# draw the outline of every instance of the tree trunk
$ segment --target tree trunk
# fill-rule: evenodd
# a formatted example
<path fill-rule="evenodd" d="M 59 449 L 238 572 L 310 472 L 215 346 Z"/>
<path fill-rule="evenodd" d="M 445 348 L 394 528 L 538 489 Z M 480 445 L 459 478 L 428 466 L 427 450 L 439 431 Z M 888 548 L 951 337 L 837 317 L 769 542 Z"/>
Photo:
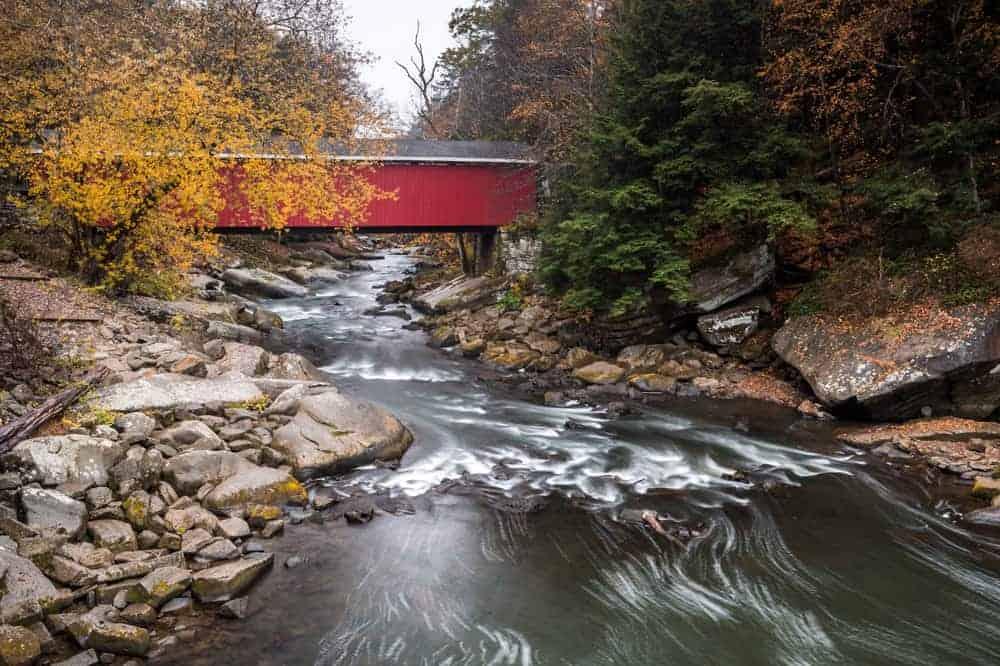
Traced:
<path fill-rule="evenodd" d="M 6 453 L 22 441 L 30 437 L 35 430 L 47 421 L 61 413 L 92 387 L 104 379 L 109 372 L 108 368 L 101 367 L 88 374 L 82 381 L 71 387 L 46 399 L 41 405 L 24 415 L 5 425 L 0 428 L 0 454 Z"/>

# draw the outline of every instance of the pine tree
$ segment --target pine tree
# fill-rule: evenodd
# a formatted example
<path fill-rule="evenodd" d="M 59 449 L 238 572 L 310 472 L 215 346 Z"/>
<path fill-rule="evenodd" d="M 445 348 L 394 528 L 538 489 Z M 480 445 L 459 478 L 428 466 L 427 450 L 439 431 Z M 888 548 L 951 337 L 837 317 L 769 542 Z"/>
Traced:
<path fill-rule="evenodd" d="M 790 178 L 791 168 L 806 152 L 801 142 L 772 120 L 756 87 L 761 54 L 758 4 L 741 0 L 622 0 L 616 11 L 609 66 L 610 89 L 606 107 L 596 118 L 577 159 L 577 170 L 557 187 L 556 201 L 544 230 L 547 250 L 542 272 L 550 284 L 565 292 L 567 303 L 580 307 L 610 306 L 620 312 L 661 293 L 683 301 L 693 259 L 703 259 L 698 241 L 721 229 L 732 247 L 747 239 L 762 239 L 788 226 L 809 227 L 813 222 L 796 178 Z"/>

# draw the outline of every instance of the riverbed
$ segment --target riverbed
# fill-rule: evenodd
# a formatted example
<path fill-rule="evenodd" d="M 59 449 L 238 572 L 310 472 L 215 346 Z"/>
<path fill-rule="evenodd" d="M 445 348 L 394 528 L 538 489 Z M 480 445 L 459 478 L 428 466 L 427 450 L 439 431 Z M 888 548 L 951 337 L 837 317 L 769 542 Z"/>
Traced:
<path fill-rule="evenodd" d="M 954 525 L 948 505 L 928 495 L 922 484 L 833 439 L 831 426 L 761 403 L 690 400 L 616 419 L 583 406 L 547 407 L 526 401 L 482 378 L 479 364 L 427 347 L 425 332 L 404 329 L 404 319 L 363 314 L 375 305 L 379 286 L 412 270 L 413 258 L 392 253 L 342 282 L 314 290 L 307 298 L 270 302 L 298 347 L 311 355 L 344 392 L 385 405 L 413 430 L 416 441 L 397 470 L 371 466 L 327 483 L 341 490 L 360 488 L 407 500 L 413 514 L 381 515 L 364 526 L 305 521 L 270 543 L 280 563 L 250 595 L 251 616 L 242 622 L 212 622 L 169 652 L 169 664 L 293 664 L 997 664 L 1000 655 L 1000 543 Z M 643 510 L 657 514 L 665 535 L 633 518 Z M 280 564 L 293 553 L 304 561 L 290 570 Z"/>

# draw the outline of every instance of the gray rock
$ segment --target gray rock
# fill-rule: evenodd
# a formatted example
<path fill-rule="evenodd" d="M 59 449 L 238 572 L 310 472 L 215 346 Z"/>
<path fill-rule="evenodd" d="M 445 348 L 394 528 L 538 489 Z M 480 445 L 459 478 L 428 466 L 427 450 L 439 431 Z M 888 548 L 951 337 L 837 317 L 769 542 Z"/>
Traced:
<path fill-rule="evenodd" d="M 138 546 L 134 530 L 128 523 L 117 520 L 97 520 L 87 523 L 87 530 L 98 548 L 106 548 L 115 553 L 123 551 L 135 550 Z"/>
<path fill-rule="evenodd" d="M 182 495 L 193 495 L 207 483 L 217 484 L 232 476 L 240 473 L 254 470 L 258 467 L 235 453 L 224 451 L 189 451 L 169 459 L 164 466 L 163 477 Z"/>
<path fill-rule="evenodd" d="M 297 384 L 283 391 L 265 410 L 265 415 L 293 415 L 297 412 L 300 400 L 307 395 L 308 387 L 306 384 Z"/>
<path fill-rule="evenodd" d="M 179 450 L 185 449 L 197 442 L 204 440 L 217 447 L 222 447 L 222 441 L 216 433 L 201 421 L 190 420 L 181 422 L 173 425 L 156 436 L 156 441 L 165 443 Z"/>
<path fill-rule="evenodd" d="M 214 511 L 222 512 L 243 507 L 249 504 L 278 504 L 291 503 L 304 504 L 308 498 L 304 488 L 297 480 L 287 473 L 276 469 L 256 467 L 231 476 L 218 484 L 204 499 L 205 506 Z"/>
<path fill-rule="evenodd" d="M 240 555 L 240 551 L 234 543 L 228 539 L 222 538 L 215 538 L 207 545 L 198 550 L 197 557 L 213 561 L 231 560 L 236 558 Z"/>
<path fill-rule="evenodd" d="M 5 549 L 0 549 L 0 570 L 6 571 L 2 579 L 4 592 L 0 599 L 0 614 L 5 620 L 18 609 L 26 606 L 45 607 L 58 596 L 57 590 L 46 576 L 29 560 Z"/>
<path fill-rule="evenodd" d="M 114 560 L 114 554 L 108 548 L 99 548 L 88 542 L 82 542 L 80 543 L 68 543 L 61 546 L 59 550 L 60 555 L 68 558 L 87 568 L 96 569 L 104 568 L 112 565 Z"/>
<path fill-rule="evenodd" d="M 57 491 L 37 488 L 24 488 L 21 493 L 21 503 L 25 513 L 25 523 L 43 533 L 65 534 L 72 539 L 78 538 L 85 529 L 88 512 L 85 504 Z"/>
<path fill-rule="evenodd" d="M 157 424 L 155 419 L 141 412 L 133 412 L 131 413 L 119 415 L 115 420 L 115 427 L 120 433 L 120 439 L 124 444 L 129 445 L 146 441 L 155 429 Z"/>
<path fill-rule="evenodd" d="M 203 603 L 210 603 L 227 601 L 237 597 L 252 585 L 257 578 L 273 565 L 273 554 L 253 556 L 215 566 L 195 573 L 192 582 L 192 591 L 196 598 Z"/>
<path fill-rule="evenodd" d="M 308 290 L 292 281 L 281 276 L 260 269 L 246 268 L 225 270 L 220 277 L 223 282 L 235 291 L 270 298 L 304 297 L 308 294 Z"/>
<path fill-rule="evenodd" d="M 248 598 L 244 596 L 233 599 L 224 603 L 219 607 L 217 612 L 219 616 L 231 619 L 243 619 L 247 616 L 248 608 Z"/>
<path fill-rule="evenodd" d="M 755 306 L 729 308 L 721 311 L 699 317 L 697 321 L 697 329 L 706 342 L 717 347 L 726 347 L 741 344 L 758 329 L 760 309 Z"/>
<path fill-rule="evenodd" d="M 797 317 L 788 321 L 773 338 L 772 346 L 781 358 L 799 371 L 825 406 L 876 420 L 899 420 L 920 415 L 924 407 L 931 406 L 934 414 L 952 414 L 983 419 L 1000 407 L 1000 347 L 995 341 L 1000 321 L 1000 305 L 981 304 L 952 308 L 940 317 L 939 324 L 904 328 L 898 335 L 886 336 L 876 321 L 857 321 L 850 330 L 832 332 L 828 323 L 820 316 Z"/>
<path fill-rule="evenodd" d="M 85 493 L 86 504 L 92 508 L 99 508 L 108 505 L 114 500 L 114 496 L 110 488 L 103 486 L 99 486 L 90 489 Z"/>
<path fill-rule="evenodd" d="M 144 378 L 104 388 L 100 391 L 96 402 L 98 406 L 113 411 L 129 412 L 147 410 L 167 410 L 186 405 L 201 405 L 214 402 L 235 403 L 258 401 L 264 396 L 253 382 L 247 378 L 236 375 L 207 379 L 171 374 L 160 374 L 149 378 Z"/>
<path fill-rule="evenodd" d="M 146 601 L 155 608 L 159 608 L 165 603 L 184 593 L 190 586 L 192 578 L 191 573 L 185 569 L 176 567 L 163 567 L 154 570 L 142 578 L 139 583 L 146 597 Z"/>
<path fill-rule="evenodd" d="M 142 602 L 137 603 L 131 603 L 123 609 L 119 617 L 122 622 L 136 626 L 147 627 L 151 626 L 155 623 L 157 616 L 157 611 L 149 604 Z"/>
<path fill-rule="evenodd" d="M 237 372 L 248 377 L 263 375 L 267 372 L 270 364 L 271 356 L 267 351 L 257 346 L 235 342 L 224 342 L 224 353 L 221 359 L 216 362 L 216 366 L 221 373 Z"/>
<path fill-rule="evenodd" d="M 723 265 L 704 268 L 693 273 L 689 290 L 690 306 L 695 312 L 707 313 L 712 312 L 760 289 L 773 278 L 775 267 L 774 253 L 764 244 L 753 250 L 735 256 Z"/>
<path fill-rule="evenodd" d="M 369 463 L 379 460 L 393 460 L 401 458 L 414 439 L 411 432 L 389 412 L 370 403 L 353 399 L 332 390 L 302 399 L 297 413 L 293 420 L 275 432 L 272 447 L 288 457 L 295 476 L 301 479 Z"/>
<path fill-rule="evenodd" d="M 196 528 L 185 532 L 181 535 L 182 541 L 181 551 L 186 555 L 193 555 L 214 540 L 210 532 L 202 528 Z"/>
<path fill-rule="evenodd" d="M 67 659 L 56 662 L 51 666 L 92 666 L 99 663 L 98 655 L 95 650 L 91 649 L 79 653 Z"/>
<path fill-rule="evenodd" d="M 112 606 L 97 606 L 89 612 L 79 616 L 68 627 L 71 633 L 81 647 L 89 647 L 101 652 L 130 656 L 144 656 L 149 651 L 150 641 L 149 632 L 143 628 L 114 621 L 113 618 L 117 618 L 119 612 Z"/>
<path fill-rule="evenodd" d="M 419 295 L 414 301 L 414 306 L 419 310 L 426 313 L 441 314 L 485 303 L 495 298 L 495 293 L 498 286 L 496 282 L 484 277 L 459 277 L 426 293 Z"/>
<path fill-rule="evenodd" d="M 63 435 L 30 439 L 18 444 L 8 455 L 7 460 L 36 472 L 42 484 L 48 486 L 55 486 L 70 482 L 82 482 L 94 485 L 107 485 L 108 471 L 124 454 L 124 447 L 117 442 L 80 435 Z"/>
<path fill-rule="evenodd" d="M 259 344 L 263 342 L 265 337 L 261 332 L 248 326 L 218 321 L 211 321 L 206 330 L 206 335 L 213 338 L 251 344 Z"/>
<path fill-rule="evenodd" d="M 229 539 L 238 539 L 248 537 L 251 533 L 249 525 L 242 519 L 237 517 L 233 517 L 219 521 L 219 531 L 221 535 Z"/>
<path fill-rule="evenodd" d="M 312 380 L 324 380 L 324 375 L 308 360 L 297 353 L 284 353 L 272 359 L 270 366 L 266 373 L 268 377 L 280 379 L 305 381 Z"/>
<path fill-rule="evenodd" d="M 175 614 L 181 614 L 191 612 L 193 609 L 193 600 L 189 597 L 178 597 L 164 604 L 160 611 L 160 615 Z"/>

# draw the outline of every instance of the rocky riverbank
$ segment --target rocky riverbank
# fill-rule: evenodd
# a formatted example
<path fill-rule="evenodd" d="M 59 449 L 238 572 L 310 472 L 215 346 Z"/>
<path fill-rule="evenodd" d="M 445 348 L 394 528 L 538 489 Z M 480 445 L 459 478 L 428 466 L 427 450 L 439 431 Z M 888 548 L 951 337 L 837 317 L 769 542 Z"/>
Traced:
<path fill-rule="evenodd" d="M 308 480 L 363 464 L 399 460 L 413 440 L 409 430 L 385 409 L 345 396 L 304 357 L 284 350 L 281 319 L 247 298 L 254 295 L 275 298 L 303 295 L 311 284 L 338 280 L 348 271 L 365 269 L 363 248 L 330 241 L 282 247 L 276 272 L 248 265 L 232 252 L 191 279 L 191 295 L 173 302 L 136 297 L 117 304 L 89 296 L 104 316 L 60 324 L 56 351 L 80 370 L 103 365 L 112 378 L 63 417 L 15 446 L 0 459 L 0 574 L 3 583 L 0 664 L 58 663 L 64 664 L 132 663 L 162 655 L 192 631 L 198 615 L 212 614 L 238 620 L 252 607 L 246 595 L 256 580 L 277 563 L 266 541 L 302 521 L 370 520 L 372 507 L 310 485 Z M 40 380 L 36 386 L 20 382 L 1 395 L 0 412 L 7 421 L 31 409 L 45 390 Z"/>
<path fill-rule="evenodd" d="M 926 470 L 945 476 L 947 484 L 968 486 L 967 506 L 981 508 L 969 518 L 978 525 L 1000 525 L 1000 465 L 1000 442 L 994 421 L 973 420 L 989 418 L 997 409 L 992 369 L 1000 364 L 991 342 L 996 329 L 993 304 L 917 314 L 930 317 L 928 326 L 899 321 L 836 323 L 812 315 L 781 322 L 771 317 L 771 302 L 760 290 L 774 266 L 764 257 L 751 254 L 710 275 L 696 276 L 696 300 L 686 308 L 688 324 L 671 332 L 649 317 L 598 318 L 562 309 L 558 303 L 520 277 L 451 277 L 432 273 L 385 285 L 384 303 L 409 302 L 426 316 L 416 324 L 429 330 L 430 344 L 481 361 L 500 372 L 500 379 L 548 405 L 585 404 L 605 406 L 611 414 L 626 414 L 635 404 L 661 405 L 680 398 L 746 399 L 766 401 L 797 410 L 805 419 L 842 419 L 842 443 L 871 451 L 887 464 L 926 476 Z M 859 419 L 887 420 L 894 415 L 898 419 L 920 417 L 903 424 L 865 425 Z"/>

